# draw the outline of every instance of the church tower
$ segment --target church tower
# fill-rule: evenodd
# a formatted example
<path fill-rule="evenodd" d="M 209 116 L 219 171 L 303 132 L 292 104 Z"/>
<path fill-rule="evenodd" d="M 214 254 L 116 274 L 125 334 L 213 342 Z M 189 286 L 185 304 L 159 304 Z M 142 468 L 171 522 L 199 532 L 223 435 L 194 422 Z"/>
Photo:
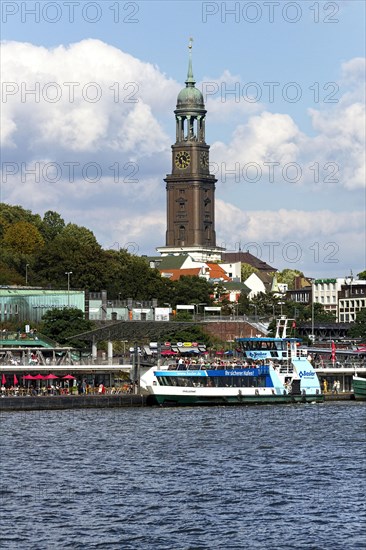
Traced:
<path fill-rule="evenodd" d="M 190 40 L 188 72 L 184 87 L 178 95 L 175 113 L 176 127 L 176 141 L 172 146 L 172 172 L 165 177 L 167 196 L 167 219 L 166 246 L 156 249 L 163 255 L 188 253 L 197 260 L 220 260 L 222 248 L 216 248 L 215 215 L 215 188 L 216 178 L 209 173 L 209 146 L 205 140 L 205 132 L 206 112 L 202 94 L 195 86 L 195 81 L 193 76 L 191 50 L 193 45 Z"/>

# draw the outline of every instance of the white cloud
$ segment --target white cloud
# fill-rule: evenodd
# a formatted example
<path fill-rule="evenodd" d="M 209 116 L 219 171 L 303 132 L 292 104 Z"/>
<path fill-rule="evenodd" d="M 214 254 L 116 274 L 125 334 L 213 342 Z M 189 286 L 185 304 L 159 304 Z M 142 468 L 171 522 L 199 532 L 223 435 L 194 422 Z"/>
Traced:
<path fill-rule="evenodd" d="M 338 269 L 341 262 L 347 262 L 350 268 L 358 266 L 361 271 L 366 260 L 365 253 L 365 211 L 361 210 L 352 212 L 344 211 L 335 213 L 330 210 L 317 210 L 313 211 L 281 209 L 277 211 L 259 210 L 246 212 L 231 204 L 217 199 L 217 223 L 216 228 L 219 244 L 232 250 L 247 249 L 274 267 L 282 269 L 290 264 L 298 264 L 302 270 L 306 269 L 309 275 Z M 230 219 L 230 224 L 225 223 Z"/>
<path fill-rule="evenodd" d="M 241 117 L 245 118 L 250 114 L 257 113 L 263 109 L 263 105 L 257 100 L 255 95 L 256 89 L 252 87 L 243 87 L 242 78 L 238 75 L 232 75 L 227 69 L 217 78 L 205 77 L 197 86 L 202 91 L 206 108 L 209 114 L 210 123 L 227 123 L 231 121 L 238 121 Z"/>
<path fill-rule="evenodd" d="M 299 153 L 299 144 L 302 138 L 301 133 L 290 116 L 285 114 L 275 114 L 265 111 L 259 115 L 251 117 L 247 124 L 238 126 L 235 131 L 229 145 L 219 142 L 214 143 L 211 148 L 212 153 L 211 160 L 218 163 L 225 162 L 228 164 L 238 162 L 243 165 L 247 163 L 254 162 L 263 164 L 264 161 L 272 161 L 284 163 L 295 161 Z"/>
<path fill-rule="evenodd" d="M 61 46 L 50 50 L 27 43 L 5 42 L 2 46 L 2 74 L 6 96 L 3 108 L 7 122 L 3 134 L 3 145 L 16 144 L 20 138 L 24 139 L 28 148 L 39 148 L 46 145 L 73 151 L 94 151 L 112 147 L 124 151 L 162 151 L 162 144 L 167 147 L 168 141 L 155 115 L 166 107 L 166 101 L 173 103 L 179 87 L 173 80 L 167 78 L 155 67 L 98 40 L 88 39 L 67 47 Z M 37 89 L 37 96 L 26 92 Z M 33 131 L 25 133 L 31 127 Z"/>

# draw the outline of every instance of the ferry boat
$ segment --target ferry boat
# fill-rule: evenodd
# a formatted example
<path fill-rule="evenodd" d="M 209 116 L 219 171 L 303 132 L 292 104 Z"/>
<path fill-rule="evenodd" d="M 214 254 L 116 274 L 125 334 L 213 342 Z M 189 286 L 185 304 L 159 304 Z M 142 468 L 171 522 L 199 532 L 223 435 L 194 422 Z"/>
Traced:
<path fill-rule="evenodd" d="M 223 365 L 209 365 L 201 364 L 187 365 L 171 365 L 166 368 L 156 366 L 151 368 L 140 378 L 140 389 L 149 395 L 149 402 L 163 406 L 200 405 L 237 405 L 309 402 L 324 402 L 318 377 L 312 365 L 306 357 L 301 355 L 298 346 L 299 341 L 294 338 L 262 338 L 238 339 L 237 343 L 245 348 L 249 347 L 246 354 L 240 362 Z"/>
<path fill-rule="evenodd" d="M 355 399 L 364 400 L 366 400 L 366 378 L 359 377 L 357 376 L 353 376 L 353 387 Z"/>

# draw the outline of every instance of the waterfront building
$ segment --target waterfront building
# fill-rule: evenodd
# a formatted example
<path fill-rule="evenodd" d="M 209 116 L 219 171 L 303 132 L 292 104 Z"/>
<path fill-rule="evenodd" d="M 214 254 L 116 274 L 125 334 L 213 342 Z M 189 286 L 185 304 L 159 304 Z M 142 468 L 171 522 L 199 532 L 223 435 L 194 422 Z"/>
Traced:
<path fill-rule="evenodd" d="M 355 322 L 358 312 L 366 308 L 366 280 L 356 280 L 342 285 L 338 295 L 338 301 L 337 320 L 340 322 Z"/>
<path fill-rule="evenodd" d="M 61 309 L 69 307 L 79 309 L 86 313 L 85 300 L 85 292 L 80 290 L 52 290 L 39 288 L 25 287 L 2 286 L 0 289 L 0 322 L 22 323 L 26 321 L 30 323 L 39 323 L 46 312 L 55 308 Z"/>

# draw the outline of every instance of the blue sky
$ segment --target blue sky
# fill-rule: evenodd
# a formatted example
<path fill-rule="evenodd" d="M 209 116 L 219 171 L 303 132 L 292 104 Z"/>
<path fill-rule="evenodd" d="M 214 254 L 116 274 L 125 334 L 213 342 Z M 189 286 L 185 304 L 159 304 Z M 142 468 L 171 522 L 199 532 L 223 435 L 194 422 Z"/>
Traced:
<path fill-rule="evenodd" d="M 174 110 L 177 94 L 185 82 L 188 38 L 193 35 L 193 65 L 198 87 L 206 92 L 207 122 L 206 139 L 211 145 L 211 162 L 217 178 L 216 217 L 217 245 L 247 248 L 279 269 L 289 267 L 302 270 L 310 276 L 340 276 L 365 269 L 365 182 L 364 163 L 365 5 L 363 1 L 313 2 L 121 2 L 108 0 L 101 2 L 75 1 L 73 20 L 68 2 L 2 2 L 3 130 L 2 201 L 23 206 L 41 214 L 50 209 L 59 211 L 65 219 L 91 228 L 104 248 L 122 246 L 141 254 L 150 254 L 165 242 L 165 176 L 171 168 L 170 144 L 175 140 Z M 82 94 L 101 91 L 101 97 L 94 103 Z M 39 101 L 25 91 L 39 85 Z M 67 82 L 74 83 L 75 98 L 71 103 Z M 60 99 L 53 101 L 56 89 L 49 83 L 57 83 Z M 70 163 L 74 163 L 74 177 L 70 179 Z"/>

